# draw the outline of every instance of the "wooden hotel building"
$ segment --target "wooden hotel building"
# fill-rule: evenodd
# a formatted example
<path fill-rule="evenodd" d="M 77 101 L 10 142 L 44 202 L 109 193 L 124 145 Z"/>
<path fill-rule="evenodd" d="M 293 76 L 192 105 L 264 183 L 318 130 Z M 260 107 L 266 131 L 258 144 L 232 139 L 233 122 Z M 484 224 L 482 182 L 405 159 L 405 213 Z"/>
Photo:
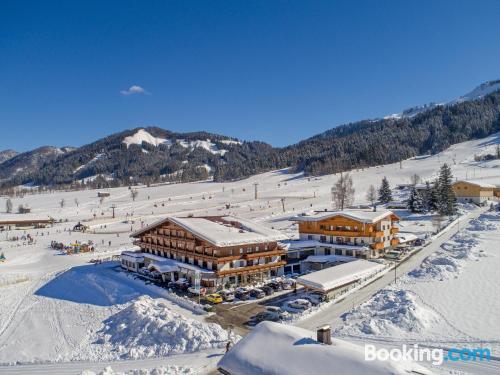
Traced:
<path fill-rule="evenodd" d="M 287 238 L 279 232 L 247 220 L 229 216 L 208 216 L 204 217 L 168 217 L 131 234 L 135 239 L 134 244 L 140 247 L 140 252 L 123 252 L 122 257 L 122 266 L 132 271 L 136 271 L 141 267 L 160 272 L 164 281 L 175 281 L 182 277 L 192 282 L 196 273 L 201 274 L 201 285 L 207 287 L 222 287 L 228 285 L 242 284 L 265 279 L 269 277 L 283 274 L 285 249 L 277 242 Z"/>

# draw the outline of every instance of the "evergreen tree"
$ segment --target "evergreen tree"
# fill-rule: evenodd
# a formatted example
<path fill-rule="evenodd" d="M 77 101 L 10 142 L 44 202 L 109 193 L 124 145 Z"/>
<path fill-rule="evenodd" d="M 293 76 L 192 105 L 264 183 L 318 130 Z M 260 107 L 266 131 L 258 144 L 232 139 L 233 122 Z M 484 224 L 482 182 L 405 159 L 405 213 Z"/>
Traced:
<path fill-rule="evenodd" d="M 439 207 L 439 184 L 437 180 L 436 180 L 430 188 L 429 201 L 428 200 L 429 211 L 437 211 Z"/>
<path fill-rule="evenodd" d="M 424 211 L 424 206 L 425 206 L 421 195 L 414 186 L 412 189 L 410 193 L 410 196 L 408 200 L 407 205 L 408 210 L 414 213 L 416 212 L 420 212 Z"/>
<path fill-rule="evenodd" d="M 387 203 L 393 200 L 392 195 L 392 194 L 388 179 L 385 176 L 382 180 L 382 183 L 379 189 L 378 195 L 380 203 Z"/>
<path fill-rule="evenodd" d="M 438 196 L 438 210 L 441 215 L 452 215 L 456 213 L 456 197 L 453 190 L 452 185 L 453 176 L 452 175 L 451 169 L 446 163 L 441 167 L 438 181 L 439 181 L 437 190 L 439 195 Z"/>

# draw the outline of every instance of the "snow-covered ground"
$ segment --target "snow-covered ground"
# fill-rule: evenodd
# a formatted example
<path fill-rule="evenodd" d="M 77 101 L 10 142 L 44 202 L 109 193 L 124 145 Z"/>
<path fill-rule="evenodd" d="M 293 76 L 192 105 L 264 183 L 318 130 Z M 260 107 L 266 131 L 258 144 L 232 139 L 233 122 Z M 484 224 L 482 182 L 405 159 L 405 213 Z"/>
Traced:
<path fill-rule="evenodd" d="M 54 218 L 62 221 L 49 229 L 0 232 L 0 249 L 8 260 L 0 265 L 0 363 L 62 361 L 126 357 L 135 357 L 119 346 L 126 343 L 114 339 L 114 330 L 105 326 L 121 315 L 119 311 L 132 311 L 136 303 L 145 303 L 140 297 L 146 295 L 153 299 L 153 308 L 159 302 L 173 316 L 179 315 L 205 326 L 204 318 L 181 306 L 162 291 L 151 288 L 117 271 L 111 262 L 96 266 L 89 263 L 90 259 L 105 259 L 131 246 L 130 232 L 167 215 L 233 215 L 255 220 L 271 228 L 280 229 L 292 237 L 296 235 L 296 225 L 288 219 L 307 210 L 330 208 L 331 187 L 339 176 L 333 175 L 309 178 L 283 169 L 258 175 L 241 181 L 225 183 L 204 182 L 183 184 L 137 186 L 138 196 L 133 200 L 127 187 L 107 189 L 111 197 L 100 199 L 97 195 L 98 190 L 36 194 L 12 199 L 14 209 L 21 204 L 31 207 L 32 213 L 27 215 L 0 213 L 0 220 L 28 217 Z M 498 238 L 498 229 L 488 230 L 488 226 L 496 225 L 496 215 L 483 216 L 476 226 L 487 230 L 469 230 L 459 238 L 462 255 L 449 258 L 453 245 L 425 261 L 427 268 L 400 281 L 403 292 L 386 291 L 373 306 L 383 303 L 405 306 L 422 305 L 422 332 L 427 333 L 434 323 L 434 315 L 447 317 L 446 325 L 426 338 L 436 340 L 451 340 L 444 333 L 449 332 L 457 340 L 481 339 L 489 342 L 500 335 L 496 329 L 500 322 L 493 312 L 498 311 L 498 301 L 493 298 L 496 275 L 493 271 L 499 264 L 492 246 Z M 382 177 L 387 176 L 391 184 L 409 183 L 412 175 L 418 173 L 424 180 L 435 177 L 440 166 L 445 162 L 451 165 L 454 176 L 460 179 L 471 178 L 500 183 L 500 170 L 494 162 L 474 162 L 474 155 L 494 153 L 500 134 L 485 139 L 458 144 L 437 155 L 410 159 L 400 163 L 351 171 L 356 191 L 356 204 L 366 203 L 366 192 L 370 184 L 378 186 Z M 143 344 L 139 357 L 206 348 L 223 337 L 223 333 L 211 330 L 213 337 L 205 338 L 192 347 L 172 343 L 163 348 Z M 94 241 L 96 252 L 76 255 L 62 255 L 48 247 L 52 240 L 65 243 Z M 430 218 L 422 215 L 406 216 L 400 224 L 404 232 L 427 233 L 433 230 Z M 343 333 L 362 334 L 361 317 L 346 325 Z M 91 228 L 86 234 L 69 231 L 79 220 Z M 12 237 L 20 237 L 29 233 L 36 241 L 30 244 L 22 238 L 13 242 Z M 411 337 L 412 333 L 404 334 L 405 328 L 392 323 L 401 333 L 401 337 Z M 387 327 L 376 325 L 382 334 Z M 259 197 L 254 197 L 256 183 Z M 5 204 L 0 197 L 0 210 Z M 485 322 L 493 328 L 485 329 Z"/>
<path fill-rule="evenodd" d="M 500 306 L 498 295 L 498 270 L 500 266 L 500 252 L 497 245 L 500 240 L 500 212 L 487 212 L 472 221 L 441 246 L 441 249 L 425 258 L 419 267 L 398 279 L 397 283 L 383 289 L 366 302 L 355 308 L 343 316 L 344 325 L 337 330 L 336 335 L 359 337 L 380 342 L 413 343 L 449 348 L 454 347 L 489 347 L 493 356 L 498 356 L 500 345 L 500 319 L 498 313 Z"/>

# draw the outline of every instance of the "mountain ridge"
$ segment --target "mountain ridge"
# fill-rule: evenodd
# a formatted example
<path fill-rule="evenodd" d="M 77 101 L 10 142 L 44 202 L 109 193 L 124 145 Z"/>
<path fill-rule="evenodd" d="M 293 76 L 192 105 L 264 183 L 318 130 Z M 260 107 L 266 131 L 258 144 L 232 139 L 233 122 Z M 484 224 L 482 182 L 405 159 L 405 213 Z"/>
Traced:
<path fill-rule="evenodd" d="M 98 185 L 144 183 L 161 181 L 182 182 L 212 179 L 219 181 L 236 180 L 269 170 L 290 167 L 296 170 L 303 170 L 306 175 L 319 175 L 368 166 L 390 163 L 428 152 L 438 152 L 455 143 L 486 136 L 500 130 L 500 80 L 485 82 L 469 93 L 444 105 L 430 105 L 407 116 L 390 116 L 375 120 L 365 120 L 344 124 L 285 147 L 274 147 L 264 142 L 254 141 L 241 141 L 236 138 L 202 131 L 198 132 L 179 133 L 157 127 L 141 127 L 118 132 L 77 148 L 44 146 L 28 152 L 18 154 L 0 163 L 0 186 L 5 188 L 25 184 L 48 186 L 84 185 L 89 183 Z"/>

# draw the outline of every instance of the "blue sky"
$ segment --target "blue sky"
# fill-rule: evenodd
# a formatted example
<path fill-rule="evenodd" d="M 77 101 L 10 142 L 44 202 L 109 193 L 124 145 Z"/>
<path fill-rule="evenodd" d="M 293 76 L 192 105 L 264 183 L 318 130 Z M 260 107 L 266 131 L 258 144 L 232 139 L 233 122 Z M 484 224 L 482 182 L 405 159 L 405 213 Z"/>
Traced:
<path fill-rule="evenodd" d="M 153 125 L 179 132 L 204 130 L 250 140 L 263 140 L 274 145 L 286 145 L 350 121 L 383 116 L 417 104 L 446 101 L 469 91 L 483 81 L 500 78 L 500 1 L 241 1 L 4 1 L 0 5 L 0 149 L 26 150 L 43 145 L 82 145 L 123 129 Z"/>

